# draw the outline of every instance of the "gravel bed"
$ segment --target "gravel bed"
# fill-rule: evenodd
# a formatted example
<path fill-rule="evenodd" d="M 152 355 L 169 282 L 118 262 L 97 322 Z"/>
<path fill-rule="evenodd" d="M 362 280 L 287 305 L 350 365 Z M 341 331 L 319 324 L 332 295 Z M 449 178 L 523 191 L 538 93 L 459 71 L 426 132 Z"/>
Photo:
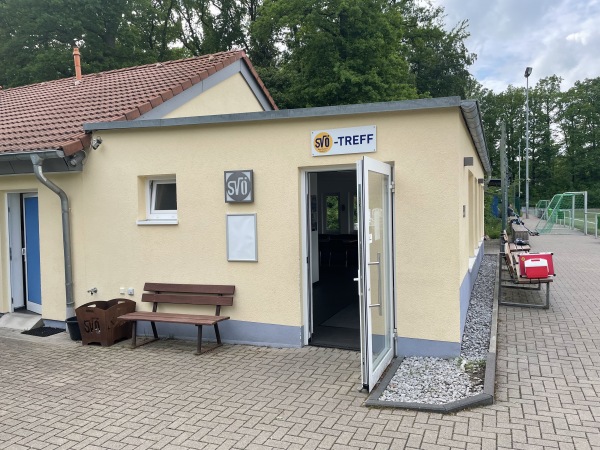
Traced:
<path fill-rule="evenodd" d="M 422 403 L 431 404 L 444 404 L 480 393 L 483 389 L 483 378 L 490 337 L 497 258 L 491 254 L 483 257 L 479 272 L 472 292 L 464 331 L 460 357 L 448 359 L 425 357 L 412 357 L 404 359 L 388 386 L 379 399 L 384 401 Z"/>

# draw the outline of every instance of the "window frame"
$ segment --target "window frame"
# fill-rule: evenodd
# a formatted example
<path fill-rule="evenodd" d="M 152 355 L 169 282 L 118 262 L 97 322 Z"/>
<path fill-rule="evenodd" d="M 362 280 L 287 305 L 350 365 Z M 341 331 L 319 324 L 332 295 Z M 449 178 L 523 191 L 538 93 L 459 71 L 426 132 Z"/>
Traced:
<path fill-rule="evenodd" d="M 340 192 L 328 192 L 323 194 L 323 214 L 324 224 L 323 229 L 326 234 L 341 234 L 342 226 L 341 213 L 341 209 L 340 205 L 342 200 Z M 328 197 L 337 197 L 337 229 L 332 229 L 328 228 L 328 213 L 329 209 L 327 203 Z"/>
<path fill-rule="evenodd" d="M 176 189 L 175 194 L 177 200 L 177 183 L 175 177 L 149 177 L 146 181 L 146 196 L 147 200 L 146 205 L 146 217 L 148 221 L 168 221 L 170 222 L 177 221 L 178 217 L 178 210 L 158 210 L 155 208 L 156 202 L 157 186 L 159 185 L 174 184 Z"/>

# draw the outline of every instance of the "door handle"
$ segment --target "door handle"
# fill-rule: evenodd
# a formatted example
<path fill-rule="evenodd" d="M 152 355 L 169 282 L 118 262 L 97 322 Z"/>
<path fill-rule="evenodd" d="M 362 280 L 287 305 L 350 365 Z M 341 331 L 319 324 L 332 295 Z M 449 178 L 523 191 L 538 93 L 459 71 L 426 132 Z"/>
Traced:
<path fill-rule="evenodd" d="M 369 307 L 379 307 L 379 314 L 381 317 L 382 313 L 382 290 L 381 267 L 381 253 L 377 252 L 377 261 L 373 262 L 369 262 L 369 265 L 377 265 L 378 271 L 378 303 L 369 305 Z"/>
<path fill-rule="evenodd" d="M 369 262 L 368 264 L 369 266 L 376 265 L 378 269 L 378 303 L 368 305 L 369 308 L 375 307 L 379 307 L 379 314 L 382 315 L 382 290 L 381 267 L 381 253 L 377 252 L 377 261 Z M 354 281 L 359 281 L 359 278 L 354 278 Z"/>

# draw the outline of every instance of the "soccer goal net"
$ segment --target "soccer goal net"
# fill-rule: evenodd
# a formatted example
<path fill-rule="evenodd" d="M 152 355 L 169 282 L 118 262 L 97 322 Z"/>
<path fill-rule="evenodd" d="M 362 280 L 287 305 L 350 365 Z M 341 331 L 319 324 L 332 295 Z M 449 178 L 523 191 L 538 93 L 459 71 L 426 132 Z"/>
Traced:
<path fill-rule="evenodd" d="M 588 214 L 587 201 L 587 191 L 581 192 L 568 192 L 554 195 L 550 201 L 540 201 L 536 206 L 536 212 L 540 220 L 535 229 L 541 234 L 556 233 L 578 231 L 588 234 L 588 228 L 592 226 L 595 230 L 595 225 L 592 217 Z"/>

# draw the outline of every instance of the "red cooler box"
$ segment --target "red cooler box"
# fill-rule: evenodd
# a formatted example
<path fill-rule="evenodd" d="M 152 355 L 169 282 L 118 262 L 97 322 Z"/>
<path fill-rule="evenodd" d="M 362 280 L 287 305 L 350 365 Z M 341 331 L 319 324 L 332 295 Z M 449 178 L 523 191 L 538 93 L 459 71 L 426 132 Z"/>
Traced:
<path fill-rule="evenodd" d="M 519 266 L 521 277 L 526 278 L 531 278 L 526 275 L 525 265 L 525 261 L 532 259 L 543 259 L 547 261 L 548 275 L 556 275 L 554 271 L 553 260 L 553 253 L 548 252 L 546 253 L 521 253 L 519 256 Z"/>
<path fill-rule="evenodd" d="M 538 258 L 532 258 L 525 260 L 524 264 L 525 270 L 525 276 L 529 279 L 534 279 L 547 278 L 549 273 L 548 270 L 548 263 L 546 259 Z"/>

